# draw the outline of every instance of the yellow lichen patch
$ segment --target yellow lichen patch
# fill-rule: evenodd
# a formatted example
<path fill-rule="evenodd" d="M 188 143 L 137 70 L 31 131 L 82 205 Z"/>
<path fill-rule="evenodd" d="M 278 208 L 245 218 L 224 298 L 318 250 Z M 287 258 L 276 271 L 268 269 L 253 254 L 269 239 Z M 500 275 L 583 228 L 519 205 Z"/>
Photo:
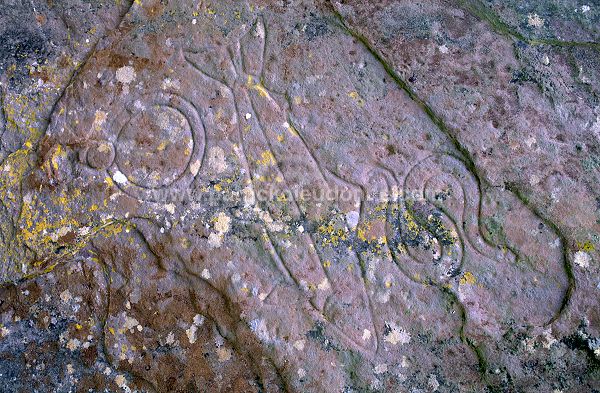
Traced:
<path fill-rule="evenodd" d="M 397 248 L 399 253 L 402 254 L 408 254 L 408 250 L 407 250 L 405 245 L 403 244 L 398 244 L 398 247 L 395 248 Z"/>
<path fill-rule="evenodd" d="M 125 224 L 120 221 L 110 221 L 97 228 L 96 233 L 100 232 L 107 238 L 112 237 L 116 235 L 121 233 L 125 229 L 129 229 L 131 228 L 129 224 Z"/>
<path fill-rule="evenodd" d="M 375 242 L 376 244 L 380 244 L 381 238 L 378 234 L 378 229 L 380 229 L 380 223 L 377 219 L 373 221 L 365 221 L 361 223 L 356 227 L 356 231 L 358 239 L 364 242 L 370 243 Z"/>
<path fill-rule="evenodd" d="M 357 234 L 358 238 L 362 241 L 367 241 L 365 229 L 364 229 L 361 227 L 360 226 L 357 230 Z"/>
<path fill-rule="evenodd" d="M 188 249 L 191 245 L 192 243 L 188 238 L 182 237 L 180 240 L 181 247 L 185 249 Z"/>
<path fill-rule="evenodd" d="M 595 250 L 595 248 L 593 244 L 589 241 L 584 241 L 586 242 L 577 242 L 577 248 L 581 251 L 591 252 Z"/>
<path fill-rule="evenodd" d="M 23 177 L 27 170 L 31 167 L 33 158 L 32 152 L 30 148 L 23 148 L 12 153 L 5 159 L 4 164 L 0 171 L 0 196 L 5 205 L 8 200 L 15 201 L 17 189 L 19 187 Z"/>
<path fill-rule="evenodd" d="M 363 106 L 365 103 L 364 99 L 360 96 L 358 92 L 354 91 L 352 91 L 348 93 L 348 96 L 357 101 L 357 103 L 361 106 Z"/>
<path fill-rule="evenodd" d="M 276 163 L 275 158 L 271 151 L 267 150 L 265 150 L 261 155 L 261 159 L 256 160 L 257 164 L 268 166 L 269 165 L 275 165 Z"/>
<path fill-rule="evenodd" d="M 377 212 L 386 212 L 388 207 L 388 203 L 386 202 L 381 202 L 376 205 L 374 209 L 376 213 Z"/>
<path fill-rule="evenodd" d="M 343 227 L 343 228 L 338 227 L 333 221 L 329 221 L 322 224 L 316 229 L 320 235 L 320 241 L 323 246 L 327 245 L 338 246 L 340 242 L 348 239 L 348 233 L 347 228 Z"/>
<path fill-rule="evenodd" d="M 50 218 L 47 213 L 48 209 L 42 201 L 38 200 L 37 195 L 23 200 L 21 215 L 19 221 L 20 230 L 16 236 L 31 248 L 44 254 L 50 251 L 58 238 L 65 235 L 78 226 L 77 221 L 64 215 L 56 215 L 54 220 Z"/>
<path fill-rule="evenodd" d="M 293 125 L 288 122 L 287 122 L 283 124 L 287 129 L 289 133 L 293 136 L 298 136 L 299 134 L 297 130 Z"/>
<path fill-rule="evenodd" d="M 96 131 L 100 131 L 106 122 L 108 114 L 106 112 L 99 110 L 98 109 L 95 113 L 94 122 L 93 121 L 93 126 Z"/>
<path fill-rule="evenodd" d="M 91 212 L 98 210 L 98 206 L 94 204 L 89 207 L 87 200 L 80 189 L 63 189 L 42 197 L 35 193 L 26 194 L 22 200 L 16 239 L 37 254 L 38 260 L 30 262 L 30 267 L 34 268 L 33 272 L 28 272 L 27 277 L 33 277 L 37 275 L 49 272 L 63 260 L 74 255 L 87 246 L 93 237 L 100 233 L 107 237 L 121 233 L 125 225 L 117 220 L 97 220 Z"/>
<path fill-rule="evenodd" d="M 5 120 L 7 125 L 18 130 L 30 140 L 36 142 L 41 136 L 43 131 L 39 125 L 36 113 L 36 108 L 45 103 L 39 103 L 22 94 L 10 94 L 4 101 L 5 105 L 4 106 Z"/>
<path fill-rule="evenodd" d="M 73 204 L 82 194 L 81 190 L 78 188 L 68 193 L 66 190 L 62 190 L 59 195 L 55 195 L 51 197 L 52 202 L 56 205 L 63 208 L 67 212 L 71 212 Z"/>
<path fill-rule="evenodd" d="M 157 148 L 158 151 L 164 151 L 166 148 L 169 142 L 170 141 L 162 141 Z M 187 154 L 188 154 L 187 150 L 186 153 Z"/>
<path fill-rule="evenodd" d="M 257 83 L 254 82 L 252 76 L 248 76 L 247 81 L 247 85 L 248 87 L 257 91 L 261 97 L 270 98 L 268 92 L 263 85 L 261 81 Z"/>
<path fill-rule="evenodd" d="M 476 279 L 474 275 L 470 272 L 465 272 L 459 281 L 459 284 L 462 285 L 472 285 L 476 283 Z"/>
<path fill-rule="evenodd" d="M 412 234 L 410 235 L 416 236 L 420 233 L 420 228 L 418 224 L 415 220 L 413 216 L 407 211 L 403 211 L 403 216 L 406 221 L 407 226 L 407 230 Z"/>
<path fill-rule="evenodd" d="M 52 165 L 52 169 L 53 169 L 58 172 L 58 160 L 62 158 L 65 158 L 67 155 L 66 151 L 63 150 L 62 145 L 56 145 L 52 150 L 52 154 L 50 157 L 49 165 Z"/>
<path fill-rule="evenodd" d="M 318 227 L 318 231 L 322 234 L 332 234 L 334 231 L 334 226 L 333 222 L 328 222 L 327 225 L 321 225 Z"/>
<path fill-rule="evenodd" d="M 106 178 L 105 176 L 104 182 L 107 186 L 109 188 L 115 185 L 114 184 L 114 183 L 112 179 L 110 178 L 112 177 L 107 176 Z"/>

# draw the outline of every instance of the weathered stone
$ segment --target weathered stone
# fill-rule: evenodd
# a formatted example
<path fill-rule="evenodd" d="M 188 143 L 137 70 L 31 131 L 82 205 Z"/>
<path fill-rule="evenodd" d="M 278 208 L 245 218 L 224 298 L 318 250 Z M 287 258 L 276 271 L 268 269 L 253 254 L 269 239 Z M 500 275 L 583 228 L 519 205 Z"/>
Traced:
<path fill-rule="evenodd" d="M 592 391 L 599 388 L 598 240 L 597 169 L 597 32 L 591 27 L 598 10 L 577 8 L 578 14 L 562 20 L 542 5 L 523 8 L 476 2 L 297 2 L 293 4 L 136 0 L 120 21 L 125 5 L 84 11 L 86 22 L 102 11 L 108 15 L 90 49 L 73 49 L 84 62 L 70 82 L 63 78 L 57 100 L 32 126 L 31 135 L 16 135 L 36 104 L 24 102 L 19 116 L 12 108 L 11 93 L 31 89 L 19 63 L 53 59 L 48 40 L 19 39 L 2 57 L 20 83 L 3 85 L 4 129 L 2 187 L 2 270 L 0 373 L 10 391 L 265 391 L 334 392 L 403 391 Z M 569 70 L 573 63 L 590 65 L 574 76 Z"/>

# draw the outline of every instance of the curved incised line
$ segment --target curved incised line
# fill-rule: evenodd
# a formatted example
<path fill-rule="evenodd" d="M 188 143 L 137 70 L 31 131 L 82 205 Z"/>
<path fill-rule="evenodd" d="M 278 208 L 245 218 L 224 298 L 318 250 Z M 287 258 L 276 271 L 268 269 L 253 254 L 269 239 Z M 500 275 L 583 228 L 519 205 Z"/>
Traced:
<path fill-rule="evenodd" d="M 167 91 L 156 98 L 156 105 L 166 107 L 175 111 L 184 117 L 189 126 L 193 144 L 192 151 L 184 169 L 177 176 L 173 181 L 160 187 L 151 187 L 142 185 L 128 178 L 128 184 L 130 187 L 119 188 L 127 194 L 134 193 L 133 197 L 139 197 L 144 200 L 157 203 L 162 199 L 156 196 L 161 193 L 171 189 L 179 185 L 185 178 L 189 177 L 188 172 L 189 167 L 192 161 L 198 154 L 201 148 L 202 152 L 201 162 L 203 162 L 206 150 L 206 132 L 203 121 L 195 105 L 190 101 L 175 92 Z M 115 149 L 115 158 L 112 165 L 118 168 L 118 164 L 116 164 L 118 149 Z M 116 138 L 118 140 L 119 136 L 128 125 L 128 123 L 121 128 Z M 202 142 L 204 146 L 198 146 Z M 199 138 L 204 139 L 199 142 Z"/>
<path fill-rule="evenodd" d="M 257 108 L 255 101 L 251 96 L 245 95 L 257 119 L 257 124 L 266 143 L 270 152 L 274 151 L 273 146 L 263 126 L 261 119 L 261 115 Z M 365 285 L 367 278 L 364 270 L 363 263 L 358 263 L 361 267 L 362 280 L 363 280 L 362 296 L 368 307 L 370 316 L 371 325 L 374 327 L 374 316 L 373 307 L 370 298 L 367 293 Z M 327 180 L 318 162 L 298 130 L 295 129 L 301 142 L 310 156 L 321 176 L 321 181 L 328 187 Z M 314 247 L 315 253 L 318 259 L 319 266 L 329 281 L 334 283 L 328 271 L 323 268 L 323 257 L 318 247 Z M 286 178 L 283 169 L 279 160 L 275 160 L 278 170 L 282 177 L 287 189 L 289 189 L 289 182 Z M 291 199 L 300 215 L 303 216 L 302 209 L 292 192 Z M 339 331 L 349 340 L 361 348 L 363 347 L 357 344 L 341 330 Z M 263 58 L 260 75 L 264 75 L 264 68 L 265 64 Z M 241 53 L 239 44 L 235 49 L 237 56 Z M 314 244 L 315 240 L 312 234 L 308 236 Z M 286 117 L 289 123 L 292 120 L 288 114 Z M 360 262 L 362 257 L 355 253 Z M 266 51 L 266 46 L 263 42 L 263 51 Z M 378 348 L 378 343 L 376 343 L 376 352 Z M 287 112 L 286 108 L 281 111 Z M 263 28 L 266 32 L 266 27 Z"/>
<path fill-rule="evenodd" d="M 451 303 L 455 303 L 459 307 L 461 321 L 458 333 L 461 340 L 464 343 L 473 351 L 477 357 L 480 370 L 485 381 L 486 377 L 485 372 L 487 369 L 487 363 L 480 347 L 473 343 L 473 341 L 467 337 L 465 330 L 468 320 L 465 306 L 454 292 L 444 286 L 440 283 L 428 282 L 423 282 L 422 280 L 418 280 L 411 274 L 405 270 L 395 250 L 390 246 L 391 255 L 394 262 L 401 272 L 410 280 L 420 285 L 430 285 L 440 291 L 445 298 L 449 298 Z M 398 185 L 399 182 L 397 177 L 392 170 L 380 164 L 380 165 Z M 387 217 L 393 217 L 393 211 L 387 210 Z M 464 245 L 461 240 L 462 255 L 464 256 Z M 386 234 L 389 230 L 387 224 L 386 226 Z M 409 255 L 410 259 L 415 259 L 413 256 Z M 404 197 L 402 202 L 405 203 Z"/>
<path fill-rule="evenodd" d="M 229 85 L 225 82 L 227 81 L 222 80 L 215 76 L 210 75 L 209 73 L 203 70 L 202 69 L 195 61 L 190 59 L 189 57 L 184 54 L 184 58 L 186 61 L 188 63 L 198 72 L 205 78 L 211 81 L 215 82 L 228 89 L 231 89 Z M 192 53 L 193 55 L 193 52 L 185 52 L 188 53 Z"/>
<path fill-rule="evenodd" d="M 291 110 L 288 106 L 286 112 L 288 112 L 287 119 L 288 122 L 293 128 L 296 132 L 297 136 L 304 147 L 306 152 L 310 155 L 311 159 L 315 166 L 318 170 L 321 176 L 323 181 L 327 184 L 327 179 L 323 170 L 316 157 L 310 148 L 309 148 L 307 143 L 299 128 L 295 124 L 291 116 Z"/>
<path fill-rule="evenodd" d="M 260 120 L 260 116 L 257 112 L 253 100 L 249 97 L 247 97 L 247 101 L 248 100 L 253 112 L 257 119 L 257 124 L 260 130 L 264 140 L 266 141 L 268 149 L 272 157 L 277 157 L 272 153 L 274 149 L 271 142 L 267 136 Z M 327 270 L 323 266 L 323 259 L 318 247 L 314 247 L 316 257 L 318 258 L 318 263 L 320 270 L 325 276 L 329 282 L 332 282 L 331 276 Z M 275 163 L 279 172 L 281 175 L 286 189 L 289 189 L 289 182 L 286 178 L 282 169 L 281 164 L 279 160 L 275 159 Z M 292 192 L 290 198 L 290 199 L 294 204 L 300 216 L 304 220 L 304 215 L 297 200 Z M 315 240 L 311 233 L 307 235 L 311 241 L 311 245 L 314 245 Z"/>
<path fill-rule="evenodd" d="M 426 194 L 428 185 L 432 180 L 435 176 L 432 176 L 424 183 L 423 196 L 424 199 L 431 203 L 444 214 L 445 218 L 450 221 L 453 228 L 457 233 L 457 237 L 456 241 L 458 241 L 461 252 L 461 256 L 459 264 L 457 268 L 458 272 L 462 271 L 465 261 L 466 256 L 465 253 L 465 247 L 464 242 L 461 235 L 461 229 L 457 222 L 457 220 L 451 215 L 449 211 L 442 206 L 436 205 Z M 440 245 L 443 251 L 443 245 L 440 241 Z M 441 239 L 435 237 L 438 241 Z M 456 274 L 451 275 L 455 276 Z M 430 234 L 435 235 L 431 233 L 431 231 Z"/>
<path fill-rule="evenodd" d="M 600 42 L 594 41 L 569 41 L 552 38 L 528 38 L 519 32 L 504 21 L 479 0 L 459 0 L 459 3 L 463 8 L 476 17 L 488 23 L 493 30 L 500 35 L 524 42 L 530 45 L 547 45 L 561 47 L 585 47 L 600 50 Z"/>
<path fill-rule="evenodd" d="M 198 152 L 197 155 L 200 155 L 200 163 L 198 171 L 195 175 L 193 174 L 192 178 L 192 182 L 197 178 L 201 170 L 204 166 L 207 157 L 208 135 L 205 122 L 201 114 L 200 110 L 194 102 L 190 101 L 188 103 L 192 106 L 194 115 L 197 116 L 197 119 L 200 124 L 203 140 L 202 149 L 202 153 Z M 190 169 L 190 165 L 194 156 L 192 155 L 186 167 L 186 171 Z M 196 143 L 196 141 L 193 142 Z"/>
<path fill-rule="evenodd" d="M 426 102 L 422 100 L 394 69 L 375 48 L 366 37 L 357 31 L 350 28 L 343 17 L 337 9 L 335 4 L 331 4 L 332 11 L 338 20 L 340 27 L 348 34 L 360 42 L 363 46 L 377 61 L 384 69 L 401 90 L 403 90 L 416 105 L 421 108 L 434 125 L 436 125 L 443 134 L 447 136 L 452 144 L 463 157 L 462 161 L 467 169 L 476 180 L 481 191 L 482 184 L 483 184 L 470 152 L 465 148 L 442 119 Z M 568 256 L 568 251 L 566 238 L 558 226 L 543 216 L 539 210 L 533 206 L 523 194 L 519 188 L 511 184 L 507 184 L 506 188 L 510 191 L 546 225 L 551 228 L 559 237 L 563 245 L 563 267 L 568 279 L 569 285 L 567 290 L 564 295 L 562 305 L 560 310 L 556 317 L 552 319 L 549 323 L 551 323 L 557 319 L 569 305 L 571 297 L 576 287 L 576 281 L 573 272 L 573 266 Z"/>
<path fill-rule="evenodd" d="M 460 269 L 464 265 L 465 251 L 464 243 L 462 237 L 467 237 L 462 234 L 462 228 L 457 224 L 456 220 L 451 213 L 445 208 L 440 206 L 430 199 L 427 194 L 427 186 L 436 176 L 435 174 L 431 174 L 430 176 L 423 179 L 421 187 L 419 191 L 420 196 L 426 201 L 430 203 L 442 212 L 446 218 L 450 221 L 456 232 L 458 237 L 457 241 L 459 242 L 461 251 L 461 258 L 459 267 Z M 414 217 L 415 215 L 414 210 L 406 204 L 406 200 L 404 200 L 404 208 Z M 411 246 L 404 244 L 409 254 L 414 259 L 418 259 L 411 254 Z M 424 228 L 426 232 L 439 241 L 435 234 L 430 231 L 426 228 Z M 408 195 L 407 191 L 406 180 L 403 188 L 405 191 L 405 195 Z M 463 217 L 459 218 L 464 222 Z"/>
<path fill-rule="evenodd" d="M 574 280 L 571 276 L 567 267 L 567 278 L 569 282 L 569 286 L 564 296 L 560 307 L 548 321 L 543 325 L 547 325 L 557 320 L 564 310 L 567 302 L 571 295 L 574 287 Z M 481 233 L 480 218 L 482 214 L 482 208 L 483 202 L 480 196 L 476 207 L 477 217 L 477 228 L 479 236 L 486 242 L 487 246 L 493 244 Z M 564 258 L 560 261 L 563 266 L 567 266 L 564 259 L 567 251 L 565 245 L 565 240 L 555 226 L 549 225 L 550 228 L 558 235 L 563 247 L 561 258 Z M 477 248 L 475 242 L 469 237 L 471 225 L 465 228 L 465 233 L 470 244 L 475 247 L 477 251 L 481 252 L 485 256 L 495 261 L 497 257 L 493 254 L 489 254 L 483 253 L 481 248 Z M 521 258 L 521 253 L 519 249 L 509 244 L 504 244 L 507 248 L 514 256 L 516 258 Z M 461 185 L 465 202 L 465 215 L 467 210 L 466 198 L 468 197 L 463 184 L 459 182 Z M 539 219 L 544 222 L 544 220 L 534 211 L 534 215 Z M 455 157 L 451 156 L 452 159 L 460 163 L 462 162 Z M 446 210 L 442 205 L 439 209 Z M 473 207 L 472 202 L 468 206 Z M 518 194 L 512 190 L 514 195 Z M 476 183 L 480 188 L 481 184 Z M 496 245 L 493 245 L 495 250 Z"/>
<path fill-rule="evenodd" d="M 240 109 L 237 102 L 236 95 L 232 87 L 220 80 L 209 75 L 198 67 L 194 62 L 187 58 L 185 59 L 204 77 L 217 82 L 228 89 L 232 96 L 236 114 L 236 119 L 239 118 Z M 290 277 L 299 284 L 284 264 L 282 267 L 279 262 L 283 265 L 283 260 L 279 255 L 273 242 L 269 234 L 268 245 L 274 251 L 280 261 L 275 261 L 284 275 L 284 277 Z M 350 347 L 359 348 L 365 352 L 363 348 L 359 346 L 345 333 L 333 324 L 328 324 L 336 333 L 340 339 L 348 344 Z M 240 49 L 238 45 L 235 50 L 230 47 L 228 53 L 231 61 L 237 73 L 236 78 L 239 78 L 240 65 L 233 59 L 240 56 Z M 243 164 L 248 174 L 251 174 L 252 172 L 247 161 L 247 155 L 244 143 L 241 143 L 242 154 L 244 155 Z M 327 321 L 325 317 L 312 301 L 310 303 L 313 308 L 313 312 L 317 315 L 320 320 Z M 243 141 L 242 123 L 238 121 L 238 137 Z M 261 130 L 264 136 L 264 132 L 261 125 Z M 318 264 L 322 269 L 322 263 Z M 300 213 L 299 205 L 297 206 Z M 296 204 L 298 203 L 294 200 Z"/>
<path fill-rule="evenodd" d="M 100 334 L 100 338 L 98 341 L 100 345 L 100 350 L 106 361 L 111 367 L 122 372 L 134 381 L 140 381 L 148 386 L 152 392 L 158 392 L 159 390 L 157 386 L 152 382 L 136 373 L 124 370 L 115 365 L 115 360 L 108 350 L 107 339 L 107 335 L 106 335 L 108 319 L 110 313 L 112 298 L 111 294 L 112 280 L 110 276 L 110 270 L 104 258 L 98 258 L 98 261 L 102 269 L 102 276 L 104 277 L 106 288 L 106 305 L 101 316 L 99 321 L 101 326 L 99 330 Z M 129 285 L 131 280 L 126 277 L 126 285 Z M 98 249 L 92 245 L 92 249 Z M 113 265 L 116 265 L 113 260 Z M 97 255 L 99 253 L 93 252 Z"/>
<path fill-rule="evenodd" d="M 373 303 L 366 288 L 368 281 L 366 266 L 366 261 L 360 253 L 353 249 L 352 250 L 352 254 L 356 257 L 359 262 L 359 266 L 361 270 L 361 275 L 363 282 L 363 295 L 366 301 L 370 315 L 371 320 L 371 324 L 373 328 L 373 333 L 375 337 L 375 354 L 378 354 L 380 349 L 379 342 L 380 335 L 376 325 L 376 321 Z M 360 200 L 359 217 L 359 225 L 364 222 L 365 212 L 365 201 L 367 197 L 366 189 L 361 185 L 355 183 L 345 179 L 333 171 L 328 171 L 329 174 L 337 180 L 350 186 L 349 188 L 355 188 L 360 190 L 364 200 Z M 325 174 L 322 172 L 325 179 L 326 179 Z"/>
<path fill-rule="evenodd" d="M 264 72 L 264 68 L 266 49 L 266 36 L 267 32 L 265 23 L 264 22 L 264 18 L 262 16 L 258 16 L 252 27 L 239 39 L 239 43 L 243 39 L 253 34 L 253 30 L 259 33 L 259 25 L 262 30 L 262 34 L 265 36 L 260 40 L 261 48 L 259 48 L 261 55 L 260 68 L 261 70 L 260 75 L 262 79 Z M 248 67 L 246 63 L 245 56 L 241 56 L 241 65 L 243 69 L 246 73 L 250 74 Z"/>
<path fill-rule="evenodd" d="M 411 281 L 420 285 L 427 284 L 421 280 L 416 278 L 415 275 L 408 271 L 402 262 L 400 257 L 395 247 L 389 247 L 391 257 L 398 269 Z M 389 204 L 386 210 L 386 220 L 389 225 L 385 225 L 386 237 L 390 240 L 396 242 L 396 233 L 393 232 L 393 227 L 392 223 L 397 220 L 395 216 L 394 207 Z M 387 173 L 386 180 L 389 188 L 389 179 L 392 179 L 394 184 L 399 185 L 398 180 L 393 171 L 381 164 L 378 165 Z M 410 254 L 409 249 L 400 236 L 398 243 L 403 245 L 405 249 L 409 252 L 408 257 L 412 259 L 417 264 L 421 263 L 417 258 Z M 401 205 L 399 201 L 398 206 Z"/>
<path fill-rule="evenodd" d="M 260 75 L 261 79 L 262 80 L 266 79 L 264 78 L 266 59 L 267 42 L 268 32 L 267 25 L 263 16 L 259 16 L 260 21 L 262 24 L 264 37 L 262 41 L 262 52 L 261 67 L 261 71 Z"/>
<path fill-rule="evenodd" d="M 552 229 L 559 237 L 562 247 L 562 261 L 567 276 L 568 286 L 563 297 L 563 300 L 559 309 L 556 313 L 545 325 L 547 326 L 558 320 L 568 307 L 571 298 L 576 288 L 576 280 L 574 275 L 572 263 L 569 259 L 569 252 L 567 244 L 568 244 L 567 240 L 556 224 L 549 220 L 547 220 L 540 215 L 536 208 L 527 204 L 527 199 L 518 188 L 515 187 L 511 184 L 507 184 L 507 189 L 510 191 L 526 206 L 548 227 Z"/>
<path fill-rule="evenodd" d="M 237 317 L 240 313 L 236 309 L 235 304 L 227 297 L 225 292 L 221 290 L 208 280 L 188 267 L 184 260 L 179 256 L 169 256 L 159 255 L 140 229 L 136 228 L 135 229 L 148 249 L 153 255 L 157 262 L 158 267 L 174 275 L 186 283 L 189 289 L 193 304 L 198 311 L 212 320 L 216 325 L 220 335 L 232 344 L 236 350 L 254 360 L 252 367 L 255 374 L 260 375 L 264 380 L 264 375 L 257 366 L 259 363 L 259 355 L 240 344 L 237 336 L 235 333 L 235 327 L 240 325 Z M 200 304 L 193 291 L 197 289 L 203 293 L 208 293 L 215 297 L 222 302 L 222 306 L 218 307 L 211 307 L 210 303 L 202 307 Z M 190 277 L 186 277 L 177 270 L 170 269 L 163 264 L 161 259 L 170 257 L 177 258 L 181 263 L 185 272 Z M 154 221 L 143 217 L 142 220 L 148 221 L 150 225 L 157 226 Z M 246 333 L 250 333 L 246 324 L 242 323 L 241 325 Z M 203 289 L 198 289 L 192 282 L 194 279 Z M 216 314 L 214 310 L 220 310 Z"/>
<path fill-rule="evenodd" d="M 463 233 L 465 238 L 472 247 L 482 255 L 495 261 L 495 254 L 492 250 L 496 249 L 496 245 L 491 244 L 481 233 L 479 224 L 482 199 L 481 196 L 481 190 L 478 182 L 474 179 L 472 179 L 477 185 L 477 195 L 474 197 L 478 200 L 477 208 L 473 206 L 471 194 L 466 191 L 461 180 L 454 174 L 452 170 L 446 170 L 446 166 L 438 164 L 435 160 L 437 158 L 449 158 L 456 161 L 461 167 L 463 163 L 458 157 L 447 153 L 435 153 L 420 161 L 410 169 L 405 178 L 403 188 L 405 193 L 409 191 L 407 188 L 407 183 L 410 177 L 418 177 L 415 173 L 431 162 L 434 167 L 442 167 L 442 173 L 450 175 L 460 185 L 460 189 L 462 196 L 462 207 L 459 218 L 461 225 L 456 224 L 456 219 L 453 220 L 458 230 Z M 468 223 L 469 214 L 475 214 L 479 236 L 490 248 L 489 250 L 484 250 L 481 244 L 472 238 L 471 227 Z M 445 207 L 441 204 L 428 198 L 425 194 L 425 185 L 422 181 L 422 193 L 425 199 L 444 212 L 447 216 L 452 217 L 453 214 Z M 470 212 L 470 210 L 476 209 L 476 212 Z M 470 175 L 464 166 L 465 172 Z M 434 176 L 433 173 L 428 179 Z"/>
<path fill-rule="evenodd" d="M 461 144 L 439 116 L 421 99 L 416 94 L 409 86 L 385 60 L 382 56 L 369 42 L 364 36 L 348 27 L 343 18 L 333 5 L 333 11 L 340 23 L 340 26 L 350 35 L 359 41 L 375 58 L 383 67 L 387 73 L 397 84 L 426 114 L 429 118 L 450 140 L 460 153 L 465 157 L 467 161 L 465 166 L 475 178 L 480 188 L 482 183 L 478 175 L 474 162 L 470 157 L 468 150 Z M 512 189 L 508 187 L 506 188 L 514 193 L 532 212 L 559 235 L 563 244 L 563 265 L 569 281 L 569 286 L 563 298 L 563 303 L 558 313 L 549 323 L 551 323 L 556 320 L 568 306 L 571 297 L 576 285 L 572 265 L 567 256 L 568 252 L 564 236 L 557 226 L 541 216 L 541 214 L 522 195 L 516 187 Z M 480 365 L 482 378 L 487 381 L 487 364 L 484 356 L 480 348 L 473 344 L 465 335 L 461 335 L 463 342 L 467 342 L 477 357 Z M 466 313 L 463 313 L 464 317 L 462 332 L 466 323 Z"/>

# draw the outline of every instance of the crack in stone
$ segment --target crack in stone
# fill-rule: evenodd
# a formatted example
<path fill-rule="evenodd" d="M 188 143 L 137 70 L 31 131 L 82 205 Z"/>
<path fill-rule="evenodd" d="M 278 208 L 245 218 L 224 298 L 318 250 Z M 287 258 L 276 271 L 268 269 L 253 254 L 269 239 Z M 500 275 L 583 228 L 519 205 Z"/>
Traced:
<path fill-rule="evenodd" d="M 504 36 L 521 41 L 533 46 L 540 45 L 547 45 L 561 47 L 588 47 L 596 50 L 600 50 L 600 43 L 592 41 L 566 41 L 558 39 L 546 38 L 532 39 L 528 38 L 511 27 L 492 11 L 478 0 L 459 0 L 460 5 L 471 14 L 489 24 L 495 32 Z"/>
<path fill-rule="evenodd" d="M 368 50 L 383 67 L 388 74 L 409 97 L 415 103 L 425 112 L 428 117 L 450 140 L 453 145 L 462 155 L 461 160 L 474 177 L 480 190 L 482 190 L 482 185 L 488 185 L 481 176 L 469 151 L 462 144 L 438 114 L 423 100 L 415 92 L 400 76 L 383 56 L 369 41 L 364 35 L 349 26 L 344 18 L 332 4 L 331 10 L 338 20 L 340 27 L 357 40 Z M 556 321 L 563 313 L 568 306 L 576 286 L 576 282 L 573 271 L 573 267 L 567 256 L 568 252 L 566 239 L 559 227 L 543 215 L 524 195 L 521 189 L 514 185 L 505 185 L 506 189 L 511 192 L 545 224 L 556 232 L 562 242 L 563 266 L 568 279 L 568 286 L 560 308 L 556 315 L 545 324 L 547 326 Z M 488 368 L 488 363 L 482 348 L 471 340 L 464 331 L 467 321 L 467 317 L 465 307 L 455 294 L 440 286 L 435 286 L 459 305 L 461 312 L 461 320 L 460 337 L 471 349 L 478 359 L 480 371 L 483 381 L 490 388 L 487 376 Z M 506 26 L 504 30 L 508 36 L 515 37 L 532 44 L 549 44 L 550 40 L 537 40 L 536 42 L 526 39 L 517 32 L 511 33 L 510 29 L 497 16 L 493 23 L 489 22 L 493 27 Z M 594 43 L 590 45 L 578 45 L 582 43 L 569 43 L 561 42 L 561 46 L 591 46 L 596 49 L 600 49 L 600 44 Z"/>

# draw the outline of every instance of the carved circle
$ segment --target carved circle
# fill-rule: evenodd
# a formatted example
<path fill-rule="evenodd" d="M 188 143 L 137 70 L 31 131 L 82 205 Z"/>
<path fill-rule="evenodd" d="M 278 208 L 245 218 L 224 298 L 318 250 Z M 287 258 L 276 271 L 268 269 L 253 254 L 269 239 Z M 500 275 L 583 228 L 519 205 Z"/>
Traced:
<path fill-rule="evenodd" d="M 167 200 L 176 197 L 175 193 L 190 185 L 202 164 L 206 139 L 204 127 L 197 111 L 193 104 L 178 95 L 162 93 L 148 100 L 142 105 L 137 105 L 121 129 L 115 141 L 115 158 L 108 171 L 124 192 L 139 199 L 152 201 Z"/>
<path fill-rule="evenodd" d="M 170 185 L 185 171 L 190 160 L 194 143 L 190 124 L 182 113 L 176 109 L 166 105 L 154 105 L 139 113 L 135 114 L 129 123 L 124 127 L 117 140 L 117 148 L 116 163 L 121 171 L 130 182 L 144 188 L 158 188 Z"/>
<path fill-rule="evenodd" d="M 109 167 L 113 162 L 115 157 L 115 149 L 113 144 L 107 141 L 96 141 L 87 149 L 86 159 L 89 166 L 95 169 L 105 169 Z"/>
<path fill-rule="evenodd" d="M 460 180 L 464 170 L 459 161 L 448 155 L 433 155 L 416 164 L 408 173 L 403 182 L 404 205 L 392 219 L 392 231 L 399 234 L 397 238 L 390 237 L 394 247 L 401 246 L 405 254 L 397 253 L 396 257 L 401 258 L 403 272 L 415 279 L 441 283 L 446 282 L 461 271 L 464 263 L 464 240 L 460 225 L 463 219 L 464 201 L 464 186 Z"/>

